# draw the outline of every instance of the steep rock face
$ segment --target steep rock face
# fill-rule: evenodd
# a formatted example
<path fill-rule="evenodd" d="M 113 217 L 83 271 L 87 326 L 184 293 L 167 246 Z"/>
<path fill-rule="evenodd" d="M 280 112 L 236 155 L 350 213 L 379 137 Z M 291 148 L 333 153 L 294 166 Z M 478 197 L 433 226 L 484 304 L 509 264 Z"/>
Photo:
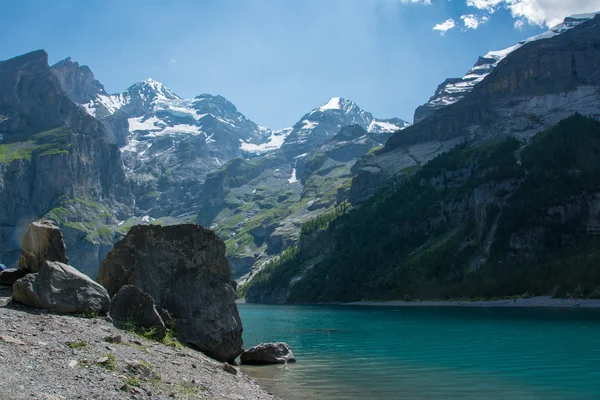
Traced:
<path fill-rule="evenodd" d="M 129 187 L 126 182 L 118 148 L 106 141 L 107 133 L 101 123 L 88 115 L 66 96 L 57 79 L 48 66 L 46 52 L 38 51 L 0 63 L 0 180 L 0 259 L 9 264 L 13 264 L 19 256 L 19 242 L 28 223 L 62 207 L 64 203 L 76 199 L 93 198 L 95 202 L 110 205 L 114 215 L 127 214 L 132 201 Z M 75 220 L 83 221 L 82 215 L 63 213 L 60 218 L 53 218 L 61 227 Z M 74 264 L 79 264 L 77 250 L 81 243 L 68 242 L 67 246 L 72 250 Z"/>
<path fill-rule="evenodd" d="M 169 311 L 175 320 L 175 328 L 182 340 L 195 346 L 210 356 L 223 361 L 233 361 L 242 351 L 242 324 L 235 304 L 236 294 L 225 252 L 225 244 L 211 231 L 196 225 L 162 226 L 134 226 L 122 240 L 118 242 L 101 265 L 97 280 L 101 284 L 113 295 L 125 285 L 133 285 L 150 295 L 157 305 Z"/>
<path fill-rule="evenodd" d="M 486 141 L 489 137 L 510 135 L 524 140 L 576 113 L 593 117 L 600 117 L 600 96 L 597 89 L 600 85 L 600 77 L 595 70 L 600 61 L 600 15 L 562 33 L 546 39 L 528 42 L 506 55 L 489 74 L 458 102 L 440 109 L 420 122 L 394 135 L 387 141 L 383 151 L 372 157 L 361 160 L 355 167 L 358 178 L 353 182 L 354 202 L 359 203 L 384 185 L 398 180 L 405 165 L 414 161 L 414 149 L 438 149 L 432 156 L 448 148 L 439 144 L 455 143 L 472 139 Z"/>
<path fill-rule="evenodd" d="M 460 78 L 450 78 L 439 85 L 434 94 L 427 103 L 417 108 L 414 115 L 414 123 L 419 122 L 435 112 L 435 111 L 457 102 L 463 98 L 492 71 L 497 67 L 498 63 L 511 53 L 527 43 L 550 38 L 563 33 L 594 17 L 594 14 L 587 14 L 568 17 L 561 23 L 553 27 L 548 31 L 520 42 L 509 48 L 498 51 L 491 51 L 484 56 L 479 58 L 471 70 L 464 76 Z"/>
<path fill-rule="evenodd" d="M 102 84 L 96 80 L 92 71 L 86 66 L 80 66 L 77 62 L 73 62 L 70 57 L 55 64 L 51 68 L 52 72 L 56 77 L 61 87 L 67 91 L 66 95 L 72 100 L 77 103 L 87 103 L 101 94 L 106 94 L 105 90 Z"/>
<path fill-rule="evenodd" d="M 66 249 L 60 229 L 50 221 L 42 221 L 31 223 L 22 241 L 21 254 L 19 264 L 21 270 L 37 273 L 46 261 L 54 261 L 68 264 L 69 261 L 66 255 Z"/>

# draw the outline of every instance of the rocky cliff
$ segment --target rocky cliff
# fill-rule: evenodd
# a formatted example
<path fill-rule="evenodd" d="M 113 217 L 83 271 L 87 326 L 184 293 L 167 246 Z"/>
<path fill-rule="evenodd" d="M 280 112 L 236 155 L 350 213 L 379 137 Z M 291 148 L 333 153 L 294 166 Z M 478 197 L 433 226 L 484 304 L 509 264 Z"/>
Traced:
<path fill-rule="evenodd" d="M 577 112 L 587 116 L 600 117 L 600 99 L 597 90 L 600 85 L 600 77 L 596 71 L 596 67 L 600 61 L 600 15 L 592 19 L 562 33 L 548 38 L 528 42 L 506 55 L 490 73 L 459 101 L 440 109 L 420 122 L 392 136 L 381 152 L 371 157 L 365 157 L 355 167 L 356 177 L 352 184 L 353 202 L 360 203 L 382 186 L 402 179 L 403 170 L 409 166 L 419 166 L 432 157 L 465 139 L 486 140 L 493 136 L 509 135 L 522 139 L 526 139 L 545 129 L 552 127 L 561 120 Z"/>
<path fill-rule="evenodd" d="M 68 98 L 62 88 L 58 79 L 48 66 L 47 54 L 41 50 L 0 63 L 0 191 L 0 257 L 5 264 L 13 264 L 18 257 L 18 243 L 28 222 L 50 214 L 57 223 L 78 230 L 89 230 L 91 225 L 84 229 L 83 224 L 98 221 L 97 229 L 111 221 L 129 214 L 133 202 L 117 146 L 107 141 L 107 133 L 102 124 L 90 116 Z M 82 270 L 86 269 L 84 253 L 97 264 L 99 257 L 104 257 L 99 248 L 90 248 L 87 241 L 65 231 L 67 243 L 74 260 Z M 65 209 L 71 203 L 92 202 L 96 208 L 110 208 L 110 212 L 103 215 L 89 215 L 88 219 L 74 206 L 71 213 Z"/>

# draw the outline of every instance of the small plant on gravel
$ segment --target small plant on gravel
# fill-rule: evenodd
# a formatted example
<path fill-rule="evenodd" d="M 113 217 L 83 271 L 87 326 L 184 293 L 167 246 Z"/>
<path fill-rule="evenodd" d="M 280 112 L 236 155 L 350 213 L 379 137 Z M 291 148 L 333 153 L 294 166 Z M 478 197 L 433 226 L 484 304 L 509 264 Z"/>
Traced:
<path fill-rule="evenodd" d="M 139 381 L 135 376 L 131 375 L 126 378 L 126 385 L 139 387 L 140 386 L 140 382 Z"/>
<path fill-rule="evenodd" d="M 74 349 L 80 349 L 87 350 L 87 341 L 83 340 L 82 341 L 68 342 L 66 342 L 66 344 L 69 348 Z"/>
<path fill-rule="evenodd" d="M 109 360 L 104 364 L 104 367 L 109 370 L 114 371 L 116 368 L 116 358 L 114 354 L 113 353 L 109 353 L 104 356 Z"/>
<path fill-rule="evenodd" d="M 184 395 L 187 396 L 194 396 L 200 393 L 198 386 L 188 381 L 182 381 L 178 386 L 179 392 Z"/>
<path fill-rule="evenodd" d="M 183 348 L 183 346 L 179 340 L 176 337 L 175 331 L 173 329 L 169 329 L 166 334 L 162 341 L 162 343 L 168 346 L 175 347 L 181 349 Z"/>
<path fill-rule="evenodd" d="M 133 320 L 128 320 L 126 327 L 128 331 L 142 338 L 162 343 L 170 347 L 183 348 L 183 345 L 177 340 L 175 332 L 173 328 L 168 329 L 165 336 L 161 339 L 157 328 L 144 328 L 140 326 Z"/>

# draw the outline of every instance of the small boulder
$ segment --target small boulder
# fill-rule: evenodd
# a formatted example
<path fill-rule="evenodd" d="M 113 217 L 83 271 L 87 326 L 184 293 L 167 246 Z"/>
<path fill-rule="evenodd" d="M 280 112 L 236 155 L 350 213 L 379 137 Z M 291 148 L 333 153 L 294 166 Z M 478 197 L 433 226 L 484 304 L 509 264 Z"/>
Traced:
<path fill-rule="evenodd" d="M 279 342 L 275 343 L 263 343 L 249 349 L 242 353 L 240 358 L 242 364 L 251 365 L 278 364 L 283 364 L 296 361 L 288 344 L 283 342 Z"/>
<path fill-rule="evenodd" d="M 71 266 L 62 263 L 46 261 L 38 273 L 28 275 L 16 281 L 13 287 L 13 299 L 30 307 L 46 309 L 59 313 L 107 313 L 110 308 L 110 297 L 104 288 Z"/>
<path fill-rule="evenodd" d="M 230 364 L 226 362 L 223 365 L 223 370 L 234 375 L 237 375 L 238 371 L 235 367 Z"/>
<path fill-rule="evenodd" d="M 11 286 L 19 279 L 25 276 L 27 272 L 20 269 L 11 268 L 0 272 L 0 285 L 4 285 Z"/>
<path fill-rule="evenodd" d="M 39 272 L 45 261 L 56 261 L 67 265 L 69 261 L 66 255 L 66 248 L 61 231 L 52 221 L 41 220 L 43 221 L 34 222 L 29 225 L 28 229 L 23 238 L 19 264 L 21 270 L 32 273 Z"/>
<path fill-rule="evenodd" d="M 125 371 L 132 374 L 137 375 L 146 379 L 153 380 L 161 380 L 160 375 L 152 370 L 149 364 L 138 361 L 134 361 L 128 363 L 125 368 Z"/>
<path fill-rule="evenodd" d="M 132 285 L 125 285 L 114 295 L 111 301 L 111 309 L 110 314 L 114 320 L 119 320 L 124 321 L 133 320 L 142 327 L 151 329 L 156 327 L 157 339 L 165 338 L 166 330 L 165 324 L 159 313 L 152 297 L 137 287 Z"/>

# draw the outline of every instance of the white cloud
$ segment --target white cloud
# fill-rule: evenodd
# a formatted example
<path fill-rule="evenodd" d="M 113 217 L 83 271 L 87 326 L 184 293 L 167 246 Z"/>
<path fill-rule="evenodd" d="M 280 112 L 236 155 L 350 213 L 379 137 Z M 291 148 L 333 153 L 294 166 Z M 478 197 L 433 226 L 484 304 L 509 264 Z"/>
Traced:
<path fill-rule="evenodd" d="M 466 0 L 467 5 L 478 9 L 487 11 L 491 13 L 501 7 L 505 8 L 510 11 L 513 17 L 519 19 L 523 23 L 514 23 L 517 28 L 522 27 L 525 22 L 534 25 L 551 27 L 561 22 L 566 17 L 574 14 L 587 13 L 592 13 L 600 10 L 600 0 Z"/>
<path fill-rule="evenodd" d="M 485 10 L 491 13 L 493 13 L 499 5 L 505 1 L 506 0 L 467 0 L 467 6 L 474 7 L 481 10 Z"/>
<path fill-rule="evenodd" d="M 172 63 L 176 63 L 176 60 L 174 59 L 170 59 L 171 64 Z"/>
<path fill-rule="evenodd" d="M 433 28 L 433 30 L 439 31 L 442 36 L 444 36 L 447 31 L 452 29 L 456 27 L 455 21 L 451 18 L 444 22 L 436 25 Z"/>
<path fill-rule="evenodd" d="M 514 24 L 515 29 L 521 30 L 524 26 L 527 23 L 524 20 L 520 19 L 518 20 L 516 20 Z"/>
<path fill-rule="evenodd" d="M 490 20 L 487 16 L 480 16 L 482 17 L 472 14 L 466 14 L 468 15 L 463 15 L 460 17 L 466 29 L 477 29 L 480 25 L 484 24 Z"/>

